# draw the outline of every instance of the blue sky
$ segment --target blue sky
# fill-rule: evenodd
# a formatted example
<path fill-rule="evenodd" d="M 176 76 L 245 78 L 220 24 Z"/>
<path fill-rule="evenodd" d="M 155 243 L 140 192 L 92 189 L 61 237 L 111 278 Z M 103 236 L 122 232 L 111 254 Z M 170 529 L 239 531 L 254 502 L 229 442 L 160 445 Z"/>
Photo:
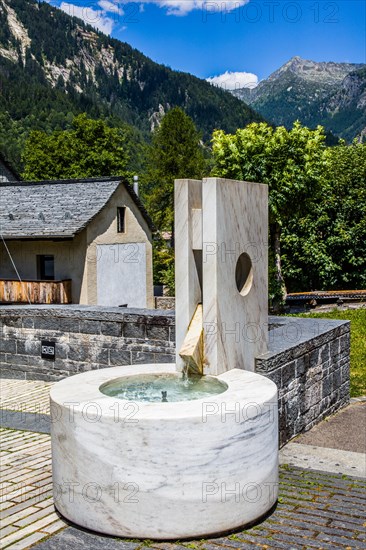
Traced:
<path fill-rule="evenodd" d="M 333 2 L 326 0 L 302 0 L 297 2 L 276 0 L 216 0 L 204 2 L 200 0 L 144 0 L 134 3 L 111 0 L 67 0 L 50 0 L 53 5 L 61 6 L 66 12 L 80 17 L 115 37 L 132 45 L 156 61 L 182 71 L 186 71 L 202 78 L 221 75 L 227 71 L 239 73 L 233 79 L 243 83 L 250 83 L 265 78 L 289 59 L 295 55 L 316 61 L 355 62 L 366 63 L 366 0 L 340 0 Z"/>

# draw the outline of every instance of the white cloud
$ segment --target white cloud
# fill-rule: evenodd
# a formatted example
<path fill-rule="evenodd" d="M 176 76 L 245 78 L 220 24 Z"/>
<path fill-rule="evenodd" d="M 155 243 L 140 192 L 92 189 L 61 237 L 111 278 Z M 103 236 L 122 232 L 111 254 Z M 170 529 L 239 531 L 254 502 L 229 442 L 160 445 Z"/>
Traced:
<path fill-rule="evenodd" d="M 113 13 L 114 14 L 121 15 L 124 13 L 120 3 L 115 3 L 109 0 L 101 0 L 97 3 L 102 9 L 105 12 Z"/>
<path fill-rule="evenodd" d="M 68 15 L 77 17 L 81 19 L 86 23 L 92 25 L 92 26 L 106 34 L 111 34 L 114 24 L 113 19 L 107 15 L 104 9 L 99 10 L 95 10 L 89 7 L 85 7 L 79 6 L 65 2 L 60 3 L 60 9 L 67 13 Z M 112 5 L 111 1 L 107 3 Z"/>
<path fill-rule="evenodd" d="M 204 17 L 209 17 L 216 14 L 227 13 L 232 11 L 248 3 L 251 0 L 222 0 L 218 1 L 214 0 L 139 0 L 139 10 L 141 14 L 144 10 L 144 4 L 153 4 L 166 10 L 167 15 L 184 16 L 195 10 L 201 10 Z M 68 14 L 81 18 L 87 23 L 92 25 L 106 34 L 110 34 L 114 26 L 116 15 L 122 15 L 124 12 L 121 6 L 123 0 L 97 0 L 97 4 L 101 9 L 100 11 L 92 7 L 75 5 L 67 2 L 62 1 L 59 7 Z M 114 14 L 113 18 L 107 14 Z M 54 0 L 44 0 L 52 2 Z"/>
<path fill-rule="evenodd" d="M 250 0 L 222 0 L 218 1 L 206 0 L 142 0 L 143 3 L 149 3 L 158 5 L 158 6 L 166 9 L 168 15 L 182 16 L 186 15 L 194 10 L 199 10 L 206 12 L 207 16 L 212 15 L 216 13 L 219 14 L 223 12 L 230 12 L 248 3 Z"/>
<path fill-rule="evenodd" d="M 220 75 L 205 79 L 212 84 L 216 85 L 224 89 L 229 90 L 234 90 L 244 88 L 249 88 L 254 89 L 258 84 L 258 76 L 252 73 L 242 72 L 231 72 L 227 71 Z"/>
<path fill-rule="evenodd" d="M 251 0 L 222 0 L 218 1 L 210 0 L 139 0 L 139 10 L 141 14 L 144 10 L 144 4 L 153 4 L 166 10 L 167 15 L 184 16 L 195 10 L 201 10 L 204 17 L 209 17 L 216 14 L 227 13 L 232 11 L 248 3 Z M 62 1 L 59 7 L 69 15 L 78 17 L 106 34 L 110 35 L 118 16 L 123 15 L 124 12 L 121 6 L 123 0 L 97 0 L 96 6 L 102 8 L 99 10 L 89 6 L 80 6 L 67 2 Z M 54 0 L 46 0 L 45 1 L 51 2 Z"/>

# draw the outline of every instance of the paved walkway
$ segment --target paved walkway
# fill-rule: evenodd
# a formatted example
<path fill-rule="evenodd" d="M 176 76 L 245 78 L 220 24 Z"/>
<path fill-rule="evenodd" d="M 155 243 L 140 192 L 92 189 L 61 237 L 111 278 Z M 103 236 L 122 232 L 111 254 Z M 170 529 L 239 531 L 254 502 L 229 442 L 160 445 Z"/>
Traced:
<path fill-rule="evenodd" d="M 366 401 L 354 401 L 352 404 L 313 428 L 308 432 L 302 434 L 293 441 L 301 444 L 330 448 L 359 453 L 366 453 Z"/>
<path fill-rule="evenodd" d="M 65 523 L 60 520 L 54 509 L 52 497 L 51 459 L 50 436 L 33 432 L 18 431 L 0 428 L 1 447 L 0 454 L 1 477 L 0 490 L 0 506 L 1 548 L 22 549 L 65 527 Z"/>
<path fill-rule="evenodd" d="M 0 379 L 0 409 L 12 410 L 37 414 L 49 414 L 49 391 L 52 383 L 48 382 L 38 381 L 12 380 L 8 379 Z"/>
<path fill-rule="evenodd" d="M 275 512 L 259 525 L 231 535 L 203 541 L 192 541 L 185 543 L 156 543 L 149 541 L 130 541 L 107 537 L 84 531 L 68 524 L 58 516 L 53 506 L 51 491 L 51 463 L 50 436 L 46 433 L 39 433 L 39 417 L 44 419 L 50 384 L 42 382 L 3 380 L 1 386 L 2 397 L 1 406 L 13 412 L 2 411 L 2 425 L 7 422 L 16 425 L 25 420 L 29 428 L 25 430 L 0 428 L 1 445 L 0 458 L 2 473 L 0 492 L 1 549 L 18 550 L 34 547 L 39 550 L 132 550 L 147 547 L 163 550 L 180 550 L 191 548 L 201 550 L 227 550 L 235 548 L 289 549 L 366 549 L 366 480 L 358 477 L 357 471 L 351 471 L 351 475 L 345 475 L 343 467 L 340 473 L 320 472 L 314 463 L 306 464 L 306 468 L 299 468 L 288 463 L 294 462 L 294 453 L 281 452 L 280 487 L 280 498 Z M 302 447 L 310 449 L 309 445 L 291 443 L 296 449 L 297 455 Z M 333 471 L 340 467 L 334 464 Z M 359 457 L 365 457 L 359 453 L 354 453 Z M 321 447 L 312 446 L 315 450 Z"/>
<path fill-rule="evenodd" d="M 351 404 L 332 416 L 317 425 L 309 431 L 297 437 L 284 447 L 280 453 L 280 459 L 292 465 L 304 468 L 358 476 L 366 478 L 366 400 L 352 400 Z"/>

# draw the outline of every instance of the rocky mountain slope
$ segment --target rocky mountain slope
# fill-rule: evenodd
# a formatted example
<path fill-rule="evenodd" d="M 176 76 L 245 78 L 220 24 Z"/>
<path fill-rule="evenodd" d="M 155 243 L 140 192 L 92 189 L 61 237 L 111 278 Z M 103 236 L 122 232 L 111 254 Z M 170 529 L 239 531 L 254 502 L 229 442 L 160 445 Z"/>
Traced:
<path fill-rule="evenodd" d="M 319 63 L 294 57 L 271 75 L 268 79 L 261 81 L 257 87 L 251 90 L 247 89 L 235 90 L 233 94 L 243 100 L 275 124 L 282 124 L 289 127 L 298 118 L 302 123 L 312 127 L 322 123 L 328 130 L 340 137 L 351 140 L 358 135 L 366 132 L 366 65 L 359 64 L 324 62 Z"/>
<path fill-rule="evenodd" d="M 168 109 L 177 105 L 183 108 L 194 120 L 206 140 L 214 128 L 220 128 L 231 131 L 261 117 L 244 103 L 231 95 L 189 74 L 176 71 L 154 62 L 129 45 L 104 35 L 76 18 L 70 16 L 46 3 L 33 0 L 0 0 L 0 150 L 19 167 L 21 144 L 30 129 L 38 128 L 48 130 L 67 127 L 74 114 L 85 111 L 92 116 L 103 116 L 126 122 L 148 135 Z"/>

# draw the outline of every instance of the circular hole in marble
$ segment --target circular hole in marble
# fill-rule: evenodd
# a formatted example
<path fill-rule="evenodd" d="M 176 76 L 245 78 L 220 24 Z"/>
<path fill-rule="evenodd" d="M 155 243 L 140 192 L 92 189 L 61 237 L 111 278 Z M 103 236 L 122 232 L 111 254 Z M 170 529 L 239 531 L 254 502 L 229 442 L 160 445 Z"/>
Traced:
<path fill-rule="evenodd" d="M 251 259 L 247 253 L 242 253 L 239 257 L 237 261 L 235 273 L 236 283 L 238 290 L 242 296 L 246 296 L 249 292 L 252 286 L 253 280 L 253 271 Z"/>
<path fill-rule="evenodd" d="M 228 385 L 214 377 L 193 375 L 183 379 L 180 373 L 175 374 L 168 373 L 164 374 L 156 374 L 127 376 L 111 380 L 103 384 L 99 387 L 99 391 L 107 396 L 130 401 L 161 402 L 174 402 L 195 400 L 223 393 L 228 389 Z"/>

